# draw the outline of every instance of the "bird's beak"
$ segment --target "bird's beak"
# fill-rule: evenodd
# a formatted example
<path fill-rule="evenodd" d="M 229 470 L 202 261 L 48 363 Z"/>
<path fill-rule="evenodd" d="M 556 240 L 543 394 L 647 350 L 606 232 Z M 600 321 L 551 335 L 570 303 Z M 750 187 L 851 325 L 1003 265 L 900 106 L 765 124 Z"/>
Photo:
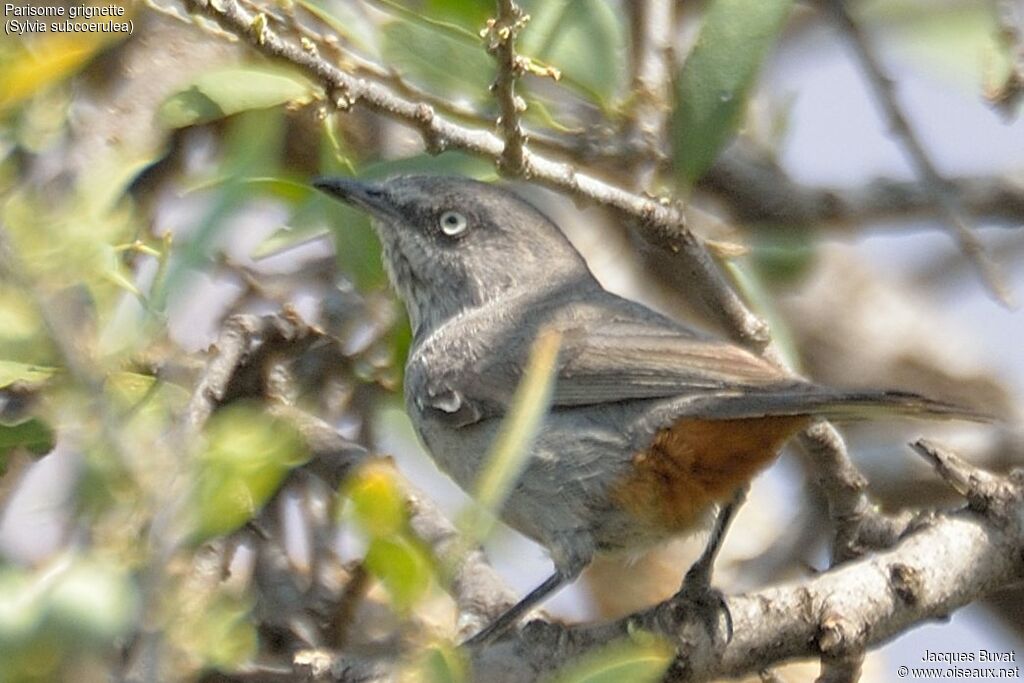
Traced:
<path fill-rule="evenodd" d="M 394 213 L 395 209 L 389 193 L 383 184 L 360 181 L 348 178 L 330 177 L 321 176 L 313 179 L 312 185 L 318 189 L 353 206 L 364 210 L 373 215 L 382 217 Z"/>

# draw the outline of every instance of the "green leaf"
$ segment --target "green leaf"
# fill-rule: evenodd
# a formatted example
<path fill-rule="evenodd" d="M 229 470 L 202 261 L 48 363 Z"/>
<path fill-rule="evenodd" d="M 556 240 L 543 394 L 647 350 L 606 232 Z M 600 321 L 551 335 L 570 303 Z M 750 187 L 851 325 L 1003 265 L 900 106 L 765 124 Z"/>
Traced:
<path fill-rule="evenodd" d="M 5 360 L 0 360 L 0 388 L 5 388 L 17 382 L 29 385 L 37 385 L 46 381 L 57 372 L 56 368 Z"/>
<path fill-rule="evenodd" d="M 676 83 L 676 101 L 672 120 L 675 170 L 680 183 L 689 186 L 703 175 L 732 136 L 742 119 L 749 93 L 765 57 L 774 43 L 794 0 L 762 0 L 756 3 L 745 0 L 712 0 L 707 8 L 696 44 L 687 58 Z"/>
<path fill-rule="evenodd" d="M 554 679 L 559 683 L 618 683 L 622 681 L 633 683 L 653 683 L 661 680 L 667 668 L 675 655 L 674 649 L 666 641 L 648 636 L 612 643 L 597 652 L 571 664 Z"/>
<path fill-rule="evenodd" d="M 626 78 L 626 34 L 620 15 L 607 0 L 544 0 L 531 3 L 528 7 L 531 19 L 520 35 L 519 43 L 522 54 L 548 63 L 560 69 L 567 84 L 578 86 L 595 97 L 603 107 L 621 90 Z"/>
<path fill-rule="evenodd" d="M 0 283 L 0 357 L 29 361 L 28 366 L 42 369 L 34 363 L 43 364 L 54 361 L 56 356 L 37 311 L 23 290 Z M 6 360 L 0 360 L 0 389 L 11 383 L 10 372 L 21 373 L 25 364 Z M 45 381 L 45 376 L 38 381 Z"/>
<path fill-rule="evenodd" d="M 477 40 L 477 45 L 470 42 L 472 38 L 458 38 L 437 29 L 409 21 L 394 20 L 381 27 L 383 43 L 382 50 L 386 63 L 403 75 L 429 88 L 437 94 L 452 96 L 459 95 L 480 98 L 485 97 L 494 72 L 494 62 L 486 52 L 481 41 Z"/>
<path fill-rule="evenodd" d="M 243 111 L 268 108 L 294 101 L 305 102 L 315 97 L 316 89 L 306 78 L 290 70 L 268 67 L 231 67 L 201 74 L 184 89 L 173 95 L 163 103 L 158 111 L 158 118 L 162 124 L 170 128 L 181 128 L 223 118 Z"/>
<path fill-rule="evenodd" d="M 332 234 L 327 228 L 312 225 L 296 227 L 285 226 L 275 231 L 254 248 L 250 255 L 252 259 L 257 260 L 269 258 L 289 250 L 324 238 Z"/>
<path fill-rule="evenodd" d="M 10 451 L 16 448 L 24 448 L 38 456 L 44 455 L 53 449 L 55 441 L 55 432 L 48 424 L 37 418 L 31 418 L 14 425 L 8 425 L 0 424 L 0 458 L 5 458 Z M 0 459 L 0 465 L 4 461 Z"/>
<path fill-rule="evenodd" d="M 16 104 L 51 86 L 64 80 L 81 69 L 101 50 L 122 34 L 116 33 L 71 33 L 67 34 L 55 32 L 33 36 L 33 41 L 13 41 L 20 48 L 5 52 L 0 67 L 4 74 L 4 87 L 0 94 L 0 111 Z"/>
<path fill-rule="evenodd" d="M 523 377 L 514 395 L 511 407 L 501 426 L 492 446 L 484 468 L 479 477 L 474 498 L 478 507 L 473 507 L 465 523 L 472 538 L 481 540 L 490 530 L 494 516 L 500 509 L 528 462 L 532 447 L 549 408 L 554 384 L 556 364 L 561 340 L 560 334 L 548 331 L 540 334 L 535 342 Z"/>
<path fill-rule="evenodd" d="M 134 619 L 138 603 L 137 594 L 127 575 L 118 567 L 112 564 L 82 559 L 74 561 L 57 579 L 48 596 L 48 614 L 50 623 L 68 639 L 79 644 L 92 643 L 99 645 L 109 643 L 126 632 Z"/>
<path fill-rule="evenodd" d="M 462 25 L 477 29 L 485 25 L 486 20 L 495 13 L 495 3 L 491 0 L 427 0 L 424 4 L 424 12 L 432 16 L 439 16 L 456 22 Z"/>
<path fill-rule="evenodd" d="M 465 654 L 458 649 L 442 643 L 427 647 L 413 664 L 407 676 L 400 676 L 398 680 L 407 680 L 422 681 L 426 683 L 463 683 L 469 680 L 468 669 Z"/>
<path fill-rule="evenodd" d="M 885 45 L 901 56 L 907 57 L 936 77 L 963 89 L 964 94 L 976 97 L 979 83 L 989 86 L 1005 79 L 1013 68 L 1012 40 L 1001 41 L 995 5 L 988 3 L 962 3 L 936 4 L 928 2 L 870 0 L 856 5 L 857 18 L 862 18 L 871 34 L 880 33 Z"/>
<path fill-rule="evenodd" d="M 249 660 L 256 654 L 259 644 L 255 626 L 250 617 L 250 605 L 245 601 L 226 595 L 219 595 L 207 607 L 193 626 L 196 632 L 196 644 L 203 659 L 212 666 L 229 670 Z"/>
<path fill-rule="evenodd" d="M 0 656 L 19 650 L 36 634 L 44 614 L 42 602 L 38 591 L 27 573 L 9 567 L 5 567 L 0 570 Z"/>
<path fill-rule="evenodd" d="M 237 183 L 250 187 L 263 194 L 292 203 L 296 203 L 307 200 L 314 195 L 314 189 L 309 184 L 279 177 L 258 177 L 236 178 L 224 176 L 219 176 L 187 187 L 182 193 L 185 194 L 222 186 L 228 183 Z"/>
<path fill-rule="evenodd" d="M 254 406 L 243 404 L 233 404 L 216 412 L 206 425 L 207 448 L 198 457 L 192 511 L 194 516 L 192 538 L 196 542 L 234 531 L 256 514 L 278 488 L 290 469 L 304 462 L 309 456 L 300 436 L 289 423 L 271 416 Z"/>
<path fill-rule="evenodd" d="M 493 165 L 477 157 L 459 151 L 449 151 L 436 156 L 421 154 L 367 165 L 361 175 L 367 178 L 386 178 L 390 176 L 404 174 L 430 173 L 468 176 L 481 181 L 492 180 L 497 177 Z"/>
<path fill-rule="evenodd" d="M 368 52 L 373 57 L 378 57 L 379 53 L 374 38 L 376 33 L 374 25 L 364 12 L 359 11 L 358 7 L 350 6 L 346 3 L 330 2 L 330 10 L 321 7 L 319 1 L 309 0 L 298 0 L 298 4 L 304 8 L 341 36 L 352 42 L 356 46 Z"/>
<path fill-rule="evenodd" d="M 349 501 L 354 519 L 371 538 L 384 537 L 402 533 L 406 528 L 407 514 L 404 496 L 398 486 L 391 468 L 379 462 L 370 462 L 364 465 L 346 483 L 342 493 Z"/>
<path fill-rule="evenodd" d="M 428 555 L 417 543 L 403 535 L 394 535 L 386 538 L 376 538 L 372 540 L 364 560 L 367 570 L 382 582 L 387 590 L 395 607 L 404 611 L 411 607 L 426 594 L 430 586 L 433 573 L 432 564 Z"/>

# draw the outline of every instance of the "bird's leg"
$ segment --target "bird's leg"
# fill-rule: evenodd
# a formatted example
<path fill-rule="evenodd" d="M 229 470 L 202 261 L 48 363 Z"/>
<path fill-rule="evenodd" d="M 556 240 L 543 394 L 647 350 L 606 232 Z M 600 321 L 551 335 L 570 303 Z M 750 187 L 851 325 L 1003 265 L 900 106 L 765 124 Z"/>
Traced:
<path fill-rule="evenodd" d="M 557 571 L 522 599 L 500 615 L 492 622 L 475 635 L 464 642 L 464 646 L 474 647 L 486 644 L 500 637 L 516 625 L 523 615 L 571 580 L 568 576 L 560 571 Z"/>
<path fill-rule="evenodd" d="M 726 642 L 732 639 L 733 627 L 732 617 L 722 593 L 710 585 L 715 560 L 724 540 L 725 535 L 736 512 L 745 500 L 747 489 L 744 485 L 733 494 L 732 499 L 721 508 L 717 516 L 710 536 L 702 554 L 687 572 L 676 598 L 694 607 L 712 639 L 717 632 L 719 617 L 724 616 L 726 627 Z"/>

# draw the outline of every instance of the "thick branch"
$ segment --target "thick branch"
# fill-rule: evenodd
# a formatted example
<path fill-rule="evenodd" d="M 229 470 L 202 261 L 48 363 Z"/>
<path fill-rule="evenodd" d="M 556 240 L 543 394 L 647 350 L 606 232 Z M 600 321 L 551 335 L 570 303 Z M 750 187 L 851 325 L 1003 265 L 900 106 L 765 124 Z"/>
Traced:
<path fill-rule="evenodd" d="M 816 657 L 843 664 L 829 669 L 835 674 L 855 671 L 858 652 L 896 636 L 912 625 L 930 619 L 942 619 L 952 611 L 987 594 L 1024 579 L 1024 565 L 1020 561 L 1024 546 L 1024 477 L 1021 473 L 1000 480 L 999 513 L 984 515 L 969 508 L 939 516 L 921 526 L 890 551 L 845 564 L 808 581 L 726 598 L 735 626 L 732 641 L 713 645 L 699 616 L 672 599 L 621 619 L 604 624 L 567 626 L 537 619 L 510 637 L 473 652 L 473 673 L 476 680 L 532 681 L 582 656 L 599 651 L 613 641 L 636 637 L 640 629 L 663 635 L 676 646 L 678 655 L 665 680 L 695 682 L 749 674 L 788 660 Z M 381 669 L 335 653 L 328 667 L 340 678 L 355 667 Z"/>
<path fill-rule="evenodd" d="M 1005 500 L 1018 515 L 1002 524 L 967 509 L 944 515 L 910 535 L 890 551 L 845 564 L 809 581 L 727 598 L 735 626 L 733 640 L 716 652 L 691 615 L 668 602 L 609 624 L 566 627 L 544 622 L 532 622 L 512 640 L 502 641 L 477 654 L 475 673 L 483 679 L 500 670 L 508 680 L 509 666 L 517 663 L 523 680 L 619 639 L 640 628 L 668 635 L 680 646 L 680 659 L 670 672 L 669 681 L 704 681 L 750 673 L 789 659 L 813 657 L 842 658 L 883 642 L 918 622 L 942 617 L 988 593 L 1023 579 L 1024 520 L 1024 487 L 1019 479 Z"/>

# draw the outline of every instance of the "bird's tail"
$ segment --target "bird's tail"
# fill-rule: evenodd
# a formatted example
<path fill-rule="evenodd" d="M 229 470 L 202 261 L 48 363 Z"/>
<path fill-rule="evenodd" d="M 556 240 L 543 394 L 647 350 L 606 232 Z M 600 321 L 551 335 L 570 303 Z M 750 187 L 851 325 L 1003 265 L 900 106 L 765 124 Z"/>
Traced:
<path fill-rule="evenodd" d="M 795 416 L 800 415 L 817 416 L 839 421 L 849 421 L 903 416 L 927 419 L 945 419 L 978 422 L 993 422 L 995 417 L 978 410 L 953 403 L 934 399 L 910 392 L 886 390 L 838 390 L 810 384 L 802 384 L 783 388 L 739 392 L 710 397 L 695 412 L 701 416 L 718 419 L 736 419 L 772 416 Z"/>

